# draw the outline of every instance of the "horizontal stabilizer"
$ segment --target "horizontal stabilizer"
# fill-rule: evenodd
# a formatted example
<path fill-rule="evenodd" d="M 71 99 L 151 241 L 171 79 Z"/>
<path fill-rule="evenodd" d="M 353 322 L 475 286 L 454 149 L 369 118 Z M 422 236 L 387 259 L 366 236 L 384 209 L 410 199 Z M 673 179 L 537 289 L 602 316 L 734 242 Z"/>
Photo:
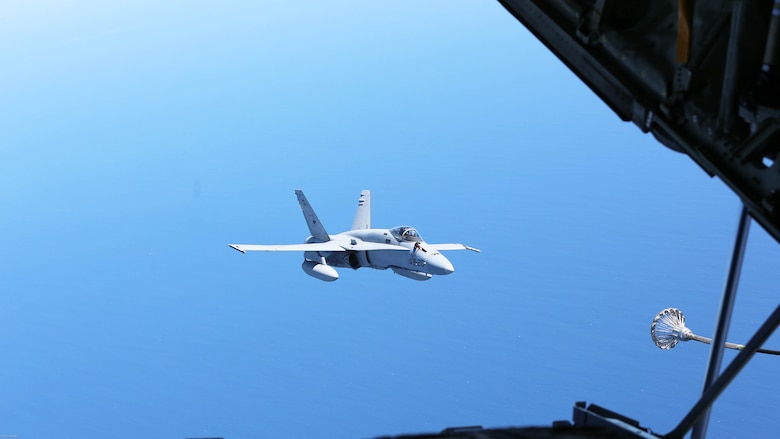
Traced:
<path fill-rule="evenodd" d="M 444 244 L 426 244 L 425 247 L 434 250 L 442 251 L 445 250 L 468 250 L 476 252 L 481 252 L 481 250 L 461 244 L 457 243 L 448 243 Z"/>

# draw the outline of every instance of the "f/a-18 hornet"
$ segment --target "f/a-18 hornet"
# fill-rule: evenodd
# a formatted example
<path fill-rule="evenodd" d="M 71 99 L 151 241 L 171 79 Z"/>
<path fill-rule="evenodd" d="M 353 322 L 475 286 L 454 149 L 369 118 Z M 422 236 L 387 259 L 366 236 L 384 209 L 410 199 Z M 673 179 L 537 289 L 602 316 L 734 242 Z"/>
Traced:
<path fill-rule="evenodd" d="M 415 228 L 408 226 L 400 226 L 390 229 L 371 229 L 370 190 L 361 191 L 356 212 L 351 230 L 334 235 L 329 235 L 301 190 L 295 190 L 298 200 L 311 234 L 303 244 L 272 245 L 230 244 L 231 247 L 243 253 L 250 251 L 304 251 L 303 271 L 322 281 L 334 281 L 338 279 L 338 272 L 332 267 L 340 267 L 356 269 L 363 267 L 385 270 L 389 268 L 397 274 L 416 280 L 428 280 L 434 275 L 445 275 L 453 273 L 454 268 L 450 261 L 439 252 L 443 250 L 471 250 L 476 252 L 480 250 L 461 244 L 430 244 L 425 242 Z"/>

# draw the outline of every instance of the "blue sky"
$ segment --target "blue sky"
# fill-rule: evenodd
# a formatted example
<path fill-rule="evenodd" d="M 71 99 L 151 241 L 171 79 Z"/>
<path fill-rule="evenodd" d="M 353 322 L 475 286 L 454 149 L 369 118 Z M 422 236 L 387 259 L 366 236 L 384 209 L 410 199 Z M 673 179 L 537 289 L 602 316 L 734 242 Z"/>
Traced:
<path fill-rule="evenodd" d="M 543 425 L 570 417 L 573 403 L 582 399 L 619 411 L 662 433 L 672 429 L 698 397 L 709 348 L 688 343 L 666 353 L 653 346 L 648 332 L 653 315 L 667 306 L 681 307 L 696 334 L 711 335 L 739 212 L 737 197 L 684 156 L 668 150 L 617 117 L 496 2 L 403 2 L 395 4 L 252 2 L 234 0 L 217 5 L 204 2 L 13 2 L 0 19 L 0 50 L 8 66 L 0 72 L 0 198 L 3 259 L 0 265 L 0 376 L 0 433 L 25 436 L 146 437 L 361 437 L 440 430 L 451 425 Z M 482 249 L 484 253 L 450 252 L 455 274 L 423 283 L 374 270 L 342 271 L 339 281 L 328 285 L 302 273 L 299 254 L 238 254 L 227 243 L 296 243 L 308 235 L 292 190 L 302 188 L 330 233 L 349 229 L 360 189 L 372 189 L 375 226 L 415 225 L 429 242 L 462 242 Z M 776 358 L 756 358 L 715 405 L 710 428 L 711 437 L 766 436 L 778 429 Z M 776 304 L 778 245 L 754 223 L 729 340 L 744 343 Z"/>

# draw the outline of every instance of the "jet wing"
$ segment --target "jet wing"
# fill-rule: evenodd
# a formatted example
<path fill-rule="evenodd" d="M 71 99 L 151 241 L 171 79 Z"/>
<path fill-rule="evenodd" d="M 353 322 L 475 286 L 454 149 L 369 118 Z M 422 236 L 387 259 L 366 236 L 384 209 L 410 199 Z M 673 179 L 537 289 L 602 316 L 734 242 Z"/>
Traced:
<path fill-rule="evenodd" d="M 241 244 L 229 244 L 230 247 L 245 254 L 248 251 L 263 251 L 270 252 L 293 251 L 344 251 L 343 247 L 333 242 L 325 242 L 321 243 L 288 244 L 284 245 L 263 245 Z"/>
<path fill-rule="evenodd" d="M 366 251 L 387 250 L 406 251 L 410 251 L 410 249 L 402 246 L 390 244 L 360 241 L 355 244 L 343 244 L 343 249 L 353 251 Z"/>
<path fill-rule="evenodd" d="M 229 244 L 230 247 L 243 253 L 250 251 L 281 252 L 284 251 L 316 251 L 327 252 L 350 251 L 400 250 L 409 251 L 409 249 L 401 246 L 381 243 L 365 242 L 361 241 L 354 244 L 340 243 L 340 244 L 333 241 L 328 242 L 295 244 L 275 245 L 234 244 Z"/>
<path fill-rule="evenodd" d="M 476 252 L 481 252 L 481 250 L 461 244 L 457 243 L 434 244 L 430 244 L 426 243 L 424 248 L 441 251 L 444 250 L 470 250 Z"/>

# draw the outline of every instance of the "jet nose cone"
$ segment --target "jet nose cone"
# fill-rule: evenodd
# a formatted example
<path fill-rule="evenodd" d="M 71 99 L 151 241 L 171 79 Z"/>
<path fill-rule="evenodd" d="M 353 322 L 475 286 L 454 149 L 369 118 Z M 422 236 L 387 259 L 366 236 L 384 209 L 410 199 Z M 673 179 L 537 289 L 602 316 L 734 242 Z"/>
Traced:
<path fill-rule="evenodd" d="M 433 260 L 429 262 L 430 273 L 437 275 L 445 275 L 450 274 L 454 272 L 454 268 L 451 262 L 443 256 L 437 255 Z"/>

